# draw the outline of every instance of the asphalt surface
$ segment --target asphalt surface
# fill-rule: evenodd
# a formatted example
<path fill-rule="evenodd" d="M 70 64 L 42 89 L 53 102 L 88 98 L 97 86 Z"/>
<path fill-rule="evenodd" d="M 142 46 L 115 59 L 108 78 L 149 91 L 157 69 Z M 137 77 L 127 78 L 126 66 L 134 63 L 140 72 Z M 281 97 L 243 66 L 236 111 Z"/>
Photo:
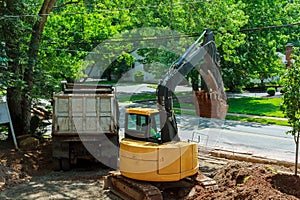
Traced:
<path fill-rule="evenodd" d="M 229 151 L 233 153 L 243 153 L 258 157 L 268 158 L 285 161 L 292 162 L 294 161 L 295 149 L 295 144 L 292 136 L 285 133 L 292 128 L 288 127 L 271 125 L 264 125 L 260 124 L 226 120 L 227 121 L 220 121 L 188 116 L 179 116 L 179 133 L 182 140 L 191 140 L 200 144 L 200 146 L 212 149 L 217 149 Z"/>

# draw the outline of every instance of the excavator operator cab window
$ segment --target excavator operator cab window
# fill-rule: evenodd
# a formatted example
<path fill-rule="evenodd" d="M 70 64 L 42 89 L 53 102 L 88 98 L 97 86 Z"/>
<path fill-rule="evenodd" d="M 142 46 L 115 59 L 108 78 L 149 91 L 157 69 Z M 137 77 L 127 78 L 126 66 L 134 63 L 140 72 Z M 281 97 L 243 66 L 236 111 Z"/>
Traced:
<path fill-rule="evenodd" d="M 159 114 L 149 115 L 151 116 L 130 113 L 126 115 L 126 117 L 125 138 L 129 138 L 134 139 L 145 141 L 158 142 L 160 141 L 160 136 L 159 132 L 160 128 L 159 124 L 160 124 L 159 118 Z"/>
<path fill-rule="evenodd" d="M 152 116 L 151 114 L 150 123 L 150 136 L 149 134 L 150 141 L 159 142 L 161 141 L 161 132 L 160 119 L 160 115 L 158 114 L 153 114 Z"/>

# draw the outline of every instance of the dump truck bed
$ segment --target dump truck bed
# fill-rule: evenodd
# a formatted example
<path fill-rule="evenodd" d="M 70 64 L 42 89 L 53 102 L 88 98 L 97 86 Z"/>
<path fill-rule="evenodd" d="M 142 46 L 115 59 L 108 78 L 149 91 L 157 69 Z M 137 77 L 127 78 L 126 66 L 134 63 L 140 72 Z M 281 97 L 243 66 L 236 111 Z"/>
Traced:
<path fill-rule="evenodd" d="M 118 123 L 118 119 L 119 113 L 117 101 L 112 86 L 105 86 L 97 87 L 89 85 L 86 86 L 82 85 L 72 85 L 70 86 L 64 86 L 63 91 L 53 95 L 53 123 L 52 127 L 53 147 L 53 156 L 57 163 L 56 168 L 66 170 L 70 168 L 70 164 L 76 164 L 78 159 L 82 159 L 97 160 L 110 167 L 115 168 L 117 167 L 118 148 L 118 132 L 119 128 Z"/>

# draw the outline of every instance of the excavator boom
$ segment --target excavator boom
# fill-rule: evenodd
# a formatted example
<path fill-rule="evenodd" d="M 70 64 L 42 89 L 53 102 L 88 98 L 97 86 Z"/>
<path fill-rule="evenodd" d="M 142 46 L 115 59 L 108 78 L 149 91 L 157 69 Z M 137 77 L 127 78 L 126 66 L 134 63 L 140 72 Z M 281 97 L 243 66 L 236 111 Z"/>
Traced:
<path fill-rule="evenodd" d="M 217 51 L 214 40 L 214 35 L 210 29 L 206 29 L 200 36 L 175 63 L 171 66 L 169 71 L 162 79 L 159 84 L 156 92 L 157 94 L 157 106 L 161 116 L 161 124 L 165 124 L 161 132 L 162 143 L 172 141 L 179 141 L 177 124 L 173 109 L 173 99 L 174 92 L 176 87 L 193 68 L 196 68 L 204 79 L 209 90 L 217 94 L 219 99 L 218 100 L 224 104 L 226 108 L 226 96 L 220 71 L 218 58 L 217 55 Z M 200 42 L 203 37 L 204 39 L 202 43 Z M 216 118 L 222 118 L 222 116 L 218 117 Z M 219 107 L 213 108 L 218 109 Z"/>

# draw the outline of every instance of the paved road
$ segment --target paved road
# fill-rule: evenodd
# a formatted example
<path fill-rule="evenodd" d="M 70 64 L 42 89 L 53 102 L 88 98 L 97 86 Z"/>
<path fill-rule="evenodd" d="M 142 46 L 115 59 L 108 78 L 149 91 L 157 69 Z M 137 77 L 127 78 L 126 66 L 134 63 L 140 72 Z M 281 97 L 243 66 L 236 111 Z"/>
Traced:
<path fill-rule="evenodd" d="M 128 94 L 140 93 L 147 92 L 155 92 L 156 90 L 156 89 L 152 87 L 148 87 L 151 85 L 149 84 L 140 84 L 136 85 L 118 85 L 116 86 L 117 94 L 119 93 L 117 92 Z M 182 85 L 180 85 L 176 87 L 175 91 L 178 92 L 186 91 L 190 91 L 192 90 L 191 87 L 186 86 Z M 154 85 L 156 84 L 152 84 L 152 86 Z"/>
<path fill-rule="evenodd" d="M 270 125 L 265 125 L 226 120 L 228 121 L 223 122 L 188 116 L 181 116 L 179 121 L 179 131 L 180 135 L 183 140 L 193 140 L 199 142 L 200 145 L 209 148 L 214 148 L 232 151 L 233 152 L 237 152 L 248 153 L 257 156 L 293 162 L 295 153 L 295 144 L 292 136 L 284 134 L 287 131 L 291 129 L 289 127 Z"/>
<path fill-rule="evenodd" d="M 157 91 L 153 88 L 148 86 L 150 86 L 150 84 L 146 84 L 130 85 L 124 85 L 120 84 L 116 86 L 117 92 L 117 93 L 119 92 L 129 94 L 147 92 L 153 92 Z M 267 96 L 267 93 L 242 93 L 238 94 L 234 93 L 227 93 L 227 97 L 230 98 L 250 97 L 263 97 Z M 191 86 L 182 85 L 178 85 L 175 90 L 177 92 L 187 91 L 191 91 L 192 90 Z M 276 95 L 279 96 L 280 94 L 280 92 L 276 92 Z M 151 84 L 154 85 L 156 84 Z"/>

